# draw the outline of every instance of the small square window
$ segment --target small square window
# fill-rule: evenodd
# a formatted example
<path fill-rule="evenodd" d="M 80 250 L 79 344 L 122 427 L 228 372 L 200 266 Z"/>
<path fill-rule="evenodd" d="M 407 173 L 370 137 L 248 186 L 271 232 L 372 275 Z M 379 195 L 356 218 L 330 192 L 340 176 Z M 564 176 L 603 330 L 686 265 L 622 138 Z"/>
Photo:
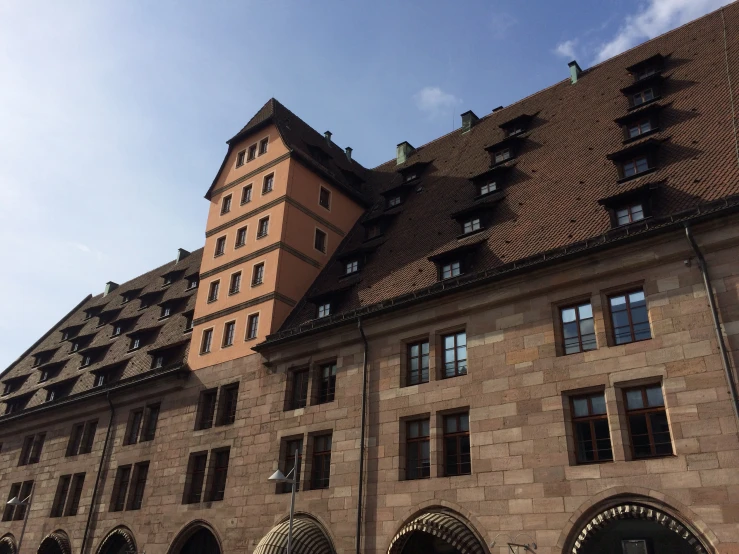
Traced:
<path fill-rule="evenodd" d="M 268 147 L 268 138 L 265 138 L 260 141 L 259 146 L 259 154 L 260 156 L 267 153 Z"/>
<path fill-rule="evenodd" d="M 226 214 L 230 212 L 231 208 L 232 195 L 227 195 L 222 199 L 221 214 L 222 215 Z"/>
<path fill-rule="evenodd" d="M 252 286 L 257 286 L 263 284 L 264 276 L 264 269 L 265 265 L 263 262 L 257 264 L 253 266 L 252 279 Z"/>
<path fill-rule="evenodd" d="M 622 164 L 623 177 L 625 178 L 634 176 L 647 171 L 650 169 L 649 162 L 648 158 L 645 156 L 641 156 L 627 161 Z"/>
<path fill-rule="evenodd" d="M 326 253 L 326 248 L 327 236 L 325 232 L 319 229 L 315 230 L 314 244 L 314 248 L 322 253 Z"/>
<path fill-rule="evenodd" d="M 652 122 L 648 119 L 644 119 L 627 125 L 627 138 L 635 138 L 639 136 L 647 133 L 653 130 Z"/>
<path fill-rule="evenodd" d="M 330 209 L 331 193 L 329 190 L 323 187 L 320 187 L 319 196 L 319 205 L 327 209 Z"/>
<path fill-rule="evenodd" d="M 391 208 L 399 205 L 403 202 L 400 196 L 394 196 L 389 198 L 387 202 L 388 208 Z"/>
<path fill-rule="evenodd" d="M 619 225 L 626 225 L 633 222 L 644 220 L 644 212 L 642 204 L 635 204 L 618 209 L 615 212 L 617 223 Z"/>
<path fill-rule="evenodd" d="M 225 253 L 226 242 L 226 238 L 224 235 L 223 237 L 219 237 L 216 241 L 214 254 L 214 258 L 222 255 Z"/>
<path fill-rule="evenodd" d="M 345 272 L 347 275 L 355 273 L 358 271 L 358 262 L 357 260 L 353 260 L 348 262 L 347 261 L 345 268 Z"/>
<path fill-rule="evenodd" d="M 245 185 L 242 189 L 241 202 L 242 205 L 247 203 L 251 201 L 252 195 L 252 190 L 253 186 L 250 184 L 246 186 Z"/>
<path fill-rule="evenodd" d="M 268 193 L 272 191 L 273 190 L 274 180 L 274 174 L 271 174 L 264 177 L 263 184 L 262 193 L 263 195 Z"/>
<path fill-rule="evenodd" d="M 253 145 L 252 145 L 248 148 L 248 152 L 247 161 L 251 161 L 255 159 L 257 151 L 257 145 L 255 144 Z"/>
<path fill-rule="evenodd" d="M 170 316 L 172 311 L 172 309 L 171 305 L 166 304 L 162 306 L 161 307 L 160 318 L 165 318 Z"/>
<path fill-rule="evenodd" d="M 246 339 L 249 340 L 257 338 L 258 334 L 259 314 L 252 314 L 248 316 L 247 325 L 247 332 Z"/>
<path fill-rule="evenodd" d="M 474 219 L 464 222 L 463 227 L 463 234 L 471 233 L 477 231 L 481 229 L 481 224 L 479 218 L 474 218 Z"/>
<path fill-rule="evenodd" d="M 239 152 L 238 151 L 236 158 L 236 167 L 239 167 L 244 165 L 246 156 L 246 151 L 244 150 Z"/>
<path fill-rule="evenodd" d="M 201 346 L 200 350 L 201 354 L 209 353 L 211 349 L 213 330 L 211 329 L 207 329 L 203 331 L 203 333 L 201 342 Z"/>
<path fill-rule="evenodd" d="M 496 181 L 490 181 L 480 186 L 479 195 L 482 196 L 489 194 L 497 190 L 497 185 Z"/>
<path fill-rule="evenodd" d="M 511 158 L 511 152 L 509 148 L 507 148 L 496 152 L 495 151 L 494 158 L 495 163 L 500 163 L 505 161 Z"/>
<path fill-rule="evenodd" d="M 218 299 L 220 281 L 216 280 L 210 283 L 209 288 L 208 296 L 207 300 L 209 303 L 214 302 Z"/>
<path fill-rule="evenodd" d="M 633 94 L 631 98 L 633 106 L 638 106 L 654 100 L 656 96 L 653 88 L 647 88 L 647 89 L 640 91 L 637 93 Z"/>
<path fill-rule="evenodd" d="M 266 217 L 259 220 L 258 224 L 257 233 L 257 238 L 262 238 L 267 236 L 269 228 L 269 217 Z"/>
<path fill-rule="evenodd" d="M 441 269 L 441 275 L 442 279 L 447 279 L 455 277 L 461 275 L 461 265 L 459 261 L 455 261 L 443 265 Z"/>
<path fill-rule="evenodd" d="M 233 343 L 235 332 L 235 321 L 231 321 L 226 323 L 224 327 L 223 339 L 222 343 L 222 347 L 228 347 L 233 345 Z"/>
<path fill-rule="evenodd" d="M 199 276 L 200 275 L 197 274 L 187 277 L 187 290 L 193 289 L 198 287 L 199 281 Z"/>
<path fill-rule="evenodd" d="M 331 312 L 331 304 L 329 303 L 325 303 L 318 306 L 318 318 L 321 318 L 329 316 Z"/>

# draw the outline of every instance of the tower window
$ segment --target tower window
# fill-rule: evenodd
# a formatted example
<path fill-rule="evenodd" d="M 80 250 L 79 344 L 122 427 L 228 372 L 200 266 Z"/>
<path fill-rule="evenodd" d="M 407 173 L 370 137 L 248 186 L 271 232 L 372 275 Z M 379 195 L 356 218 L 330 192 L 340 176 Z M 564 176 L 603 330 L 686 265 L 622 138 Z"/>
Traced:
<path fill-rule="evenodd" d="M 223 198 L 222 202 L 221 211 L 221 215 L 227 214 L 231 209 L 232 195 L 228 195 Z"/>
<path fill-rule="evenodd" d="M 224 236 L 217 238 L 215 246 L 214 257 L 222 256 L 225 252 L 226 242 L 226 238 L 227 237 Z"/>
<path fill-rule="evenodd" d="M 267 153 L 268 147 L 268 138 L 265 138 L 260 141 L 259 146 L 259 154 L 260 156 Z"/>
<path fill-rule="evenodd" d="M 314 244 L 314 248 L 322 253 L 326 253 L 327 236 L 325 232 L 319 229 L 315 230 Z"/>
<path fill-rule="evenodd" d="M 270 193 L 273 189 L 274 181 L 274 174 L 270 174 L 270 175 L 265 176 L 263 182 L 262 194 Z"/>
<path fill-rule="evenodd" d="M 267 236 L 269 228 L 269 217 L 266 217 L 259 220 L 258 224 L 257 233 L 257 239 Z"/>
<path fill-rule="evenodd" d="M 329 190 L 321 186 L 319 193 L 319 205 L 327 209 L 330 209 L 331 193 Z"/>
<path fill-rule="evenodd" d="M 250 184 L 248 185 L 247 185 L 242 188 L 241 203 L 242 205 L 251 201 L 252 194 L 252 190 L 253 186 Z"/>
<path fill-rule="evenodd" d="M 257 264 L 253 266 L 252 281 L 252 286 L 257 286 L 263 284 L 264 276 L 264 269 L 265 265 L 263 262 Z"/>
<path fill-rule="evenodd" d="M 238 151 L 236 158 L 236 167 L 239 167 L 244 165 L 246 156 L 246 152 L 247 151 L 243 150 L 239 152 Z"/>
<path fill-rule="evenodd" d="M 257 145 L 255 144 L 253 145 L 252 145 L 248 148 L 248 152 L 247 161 L 251 161 L 255 159 L 257 150 Z"/>

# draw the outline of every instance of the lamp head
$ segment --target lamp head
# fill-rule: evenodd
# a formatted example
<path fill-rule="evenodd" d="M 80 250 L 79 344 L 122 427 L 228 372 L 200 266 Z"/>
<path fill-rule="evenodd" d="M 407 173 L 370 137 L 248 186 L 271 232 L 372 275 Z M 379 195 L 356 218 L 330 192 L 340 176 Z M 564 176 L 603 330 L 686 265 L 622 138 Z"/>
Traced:
<path fill-rule="evenodd" d="M 14 497 L 9 500 L 5 503 L 8 505 L 16 507 L 19 506 L 26 504 L 17 498 L 19 497 Z"/>
<path fill-rule="evenodd" d="M 279 483 L 283 483 L 287 481 L 288 479 L 279 469 L 273 473 L 269 478 L 268 480 L 271 481 Z"/>

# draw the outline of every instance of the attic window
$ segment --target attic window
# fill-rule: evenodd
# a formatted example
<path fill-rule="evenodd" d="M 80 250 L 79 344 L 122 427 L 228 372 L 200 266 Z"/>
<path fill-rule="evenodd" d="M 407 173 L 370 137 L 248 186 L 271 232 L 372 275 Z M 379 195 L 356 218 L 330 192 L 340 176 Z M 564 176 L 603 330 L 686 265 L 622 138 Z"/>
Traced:
<path fill-rule="evenodd" d="M 640 106 L 657 98 L 654 88 L 650 87 L 639 91 L 635 93 L 630 96 L 631 106 L 634 107 Z"/>
<path fill-rule="evenodd" d="M 259 143 L 259 154 L 260 156 L 267 153 L 268 147 L 268 138 L 263 138 Z"/>
<path fill-rule="evenodd" d="M 656 168 L 658 149 L 662 141 L 653 138 L 641 141 L 631 146 L 624 148 L 619 151 L 608 155 L 607 158 L 613 161 L 616 165 L 618 170 L 619 182 L 631 179 L 652 171 Z"/>
<path fill-rule="evenodd" d="M 345 274 L 348 275 L 358 272 L 359 264 L 358 260 L 354 260 L 347 262 L 345 266 Z"/>
<path fill-rule="evenodd" d="M 163 286 L 167 286 L 172 284 L 174 280 L 174 274 L 170 273 L 169 273 L 163 276 Z"/>
<path fill-rule="evenodd" d="M 644 218 L 644 210 L 641 203 L 634 203 L 615 210 L 616 221 L 619 226 L 643 220 Z"/>
<path fill-rule="evenodd" d="M 246 152 L 247 151 L 243 150 L 237 153 L 236 162 L 236 167 L 239 167 L 244 165 L 246 156 Z"/>
<path fill-rule="evenodd" d="M 447 279 L 459 276 L 462 272 L 461 267 L 461 261 L 452 261 L 442 265 L 441 268 L 441 279 Z"/>
<path fill-rule="evenodd" d="M 82 361 L 80 366 L 81 368 L 89 366 L 92 362 L 92 355 L 90 354 L 86 354 L 82 356 Z"/>
<path fill-rule="evenodd" d="M 251 161 L 255 159 L 257 150 L 257 145 L 256 144 L 252 145 L 248 148 L 248 154 L 247 161 Z"/>
<path fill-rule="evenodd" d="M 20 377 L 22 378 L 17 378 L 9 379 L 3 383 L 3 387 L 2 396 L 7 396 L 5 395 L 11 394 L 17 391 L 20 387 L 25 379 L 25 377 Z"/>
<path fill-rule="evenodd" d="M 511 158 L 511 153 L 510 148 L 505 148 L 494 153 L 494 163 L 501 163 Z"/>
<path fill-rule="evenodd" d="M 43 352 L 35 355 L 34 354 L 34 359 L 32 367 L 37 367 L 47 362 L 50 358 L 50 356 L 48 352 Z"/>
<path fill-rule="evenodd" d="M 381 227 L 379 223 L 375 222 L 370 224 L 366 228 L 366 235 L 368 240 L 375 238 L 381 235 L 382 233 Z"/>
<path fill-rule="evenodd" d="M 199 276 L 197 273 L 187 277 L 187 290 L 193 289 L 198 287 L 199 281 Z"/>
<path fill-rule="evenodd" d="M 165 304 L 161 306 L 160 319 L 166 318 L 170 316 L 172 312 L 172 305 L 170 304 Z"/>
<path fill-rule="evenodd" d="M 418 176 L 417 172 L 409 172 L 411 173 L 407 173 L 404 177 L 405 182 L 408 182 L 413 180 L 417 178 Z"/>
<path fill-rule="evenodd" d="M 486 182 L 479 187 L 479 196 L 483 196 L 491 193 L 497 191 L 498 187 L 497 188 L 497 183 L 494 179 Z"/>
<path fill-rule="evenodd" d="M 399 205 L 402 203 L 402 199 L 400 195 L 396 195 L 389 198 L 388 197 L 387 204 L 388 208 L 391 208 Z"/>
<path fill-rule="evenodd" d="M 635 80 L 637 81 L 645 79 L 660 73 L 663 69 L 666 56 L 659 53 L 626 68 L 629 73 L 631 73 Z"/>
<path fill-rule="evenodd" d="M 113 328 L 112 336 L 114 337 L 119 336 L 122 332 L 123 328 L 121 323 L 116 323 Z"/>
<path fill-rule="evenodd" d="M 56 377 L 60 372 L 61 368 L 63 364 L 55 364 L 53 367 L 49 367 L 42 370 L 41 371 L 38 382 L 41 383 L 45 382 L 52 378 Z"/>
<path fill-rule="evenodd" d="M 131 341 L 129 351 L 131 351 L 136 350 L 140 348 L 142 344 L 142 339 L 140 335 L 136 335 L 131 338 Z"/>
<path fill-rule="evenodd" d="M 622 162 L 621 167 L 622 178 L 629 178 L 645 172 L 651 169 L 649 159 L 647 155 L 641 155 L 641 156 Z"/>
<path fill-rule="evenodd" d="M 650 132 L 654 129 L 651 119 L 643 119 L 629 124 L 625 127 L 627 139 L 633 139 Z"/>
<path fill-rule="evenodd" d="M 463 223 L 463 233 L 468 234 L 477 231 L 481 229 L 481 222 L 479 218 L 473 218 Z"/>
<path fill-rule="evenodd" d="M 317 317 L 320 318 L 326 317 L 330 315 L 331 311 L 331 306 L 330 301 L 326 303 L 320 304 L 318 307 L 317 313 Z"/>

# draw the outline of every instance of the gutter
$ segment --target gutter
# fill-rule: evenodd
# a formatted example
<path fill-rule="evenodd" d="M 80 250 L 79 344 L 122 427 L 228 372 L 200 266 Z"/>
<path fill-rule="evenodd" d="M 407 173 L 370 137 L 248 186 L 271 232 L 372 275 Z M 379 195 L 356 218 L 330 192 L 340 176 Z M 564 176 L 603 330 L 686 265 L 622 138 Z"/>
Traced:
<path fill-rule="evenodd" d="M 356 554 L 361 554 L 361 548 L 363 497 L 364 473 L 365 445 L 365 441 L 367 394 L 368 362 L 368 342 L 363 329 L 361 319 L 358 319 L 358 328 L 363 342 L 362 403 L 360 442 L 359 479 L 359 485 L 357 505 L 356 538 Z"/>
<path fill-rule="evenodd" d="M 110 391 L 105 395 L 110 408 L 110 413 L 109 422 L 101 455 L 97 474 L 91 500 L 91 503 L 80 548 L 80 553 L 84 554 L 92 518 L 95 508 L 97 495 L 104 463 L 106 458 L 112 429 L 115 416 L 115 408 L 110 398 Z"/>
<path fill-rule="evenodd" d="M 714 293 L 713 289 L 710 283 L 710 278 L 707 264 L 703 255 L 694 239 L 689 225 L 686 222 L 685 227 L 686 237 L 696 256 L 703 280 L 711 312 L 725 376 L 728 384 L 735 417 L 739 424 L 739 396 L 723 334 Z"/>

